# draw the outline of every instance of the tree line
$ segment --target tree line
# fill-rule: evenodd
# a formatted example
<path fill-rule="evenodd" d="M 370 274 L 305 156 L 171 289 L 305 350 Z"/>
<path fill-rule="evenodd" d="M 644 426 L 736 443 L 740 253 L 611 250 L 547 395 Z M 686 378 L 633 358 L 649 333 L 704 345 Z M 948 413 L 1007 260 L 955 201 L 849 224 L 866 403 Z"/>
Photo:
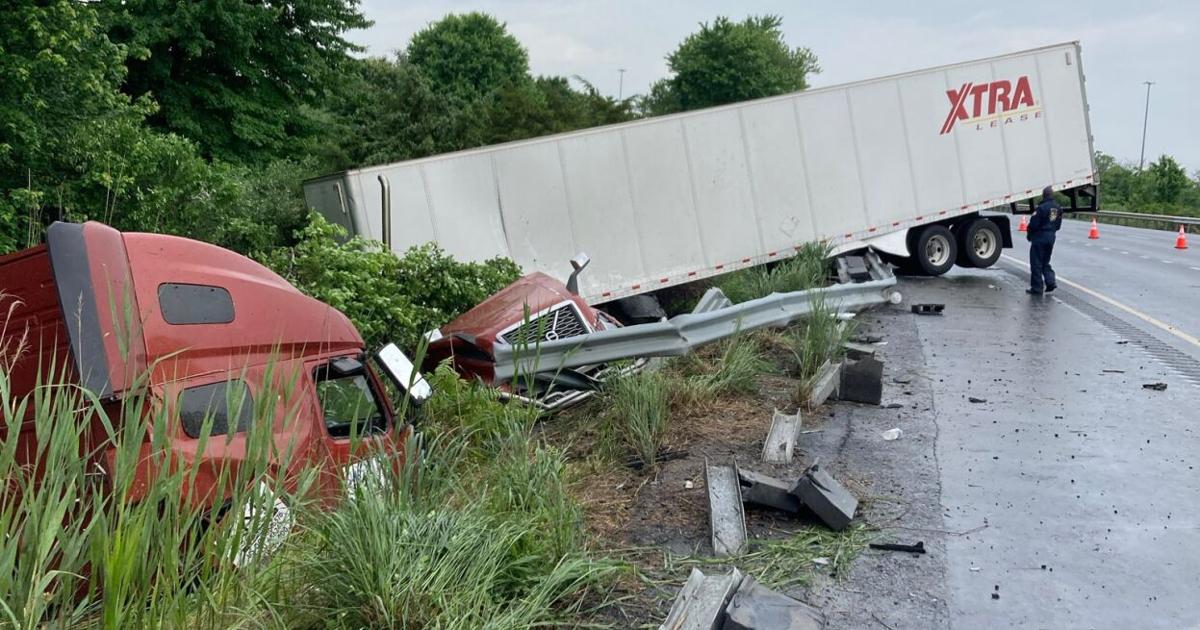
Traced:
<path fill-rule="evenodd" d="M 38 243 L 44 226 L 55 220 L 102 220 L 120 229 L 168 233 L 202 239 L 248 254 L 293 245 L 308 221 L 299 183 L 307 177 L 351 167 L 401 160 L 802 89 L 817 66 L 811 51 L 786 45 L 778 17 L 752 17 L 738 23 L 721 17 L 703 25 L 668 56 L 673 75 L 655 84 L 646 95 L 619 100 L 603 95 L 583 77 L 533 76 L 526 50 L 498 19 L 482 13 L 451 14 L 421 30 L 393 56 L 365 58 L 346 33 L 370 26 L 358 0 L 294 0 L 282 3 L 217 0 L 174 2 L 164 0 L 14 0 L 0 26 L 0 253 Z"/>

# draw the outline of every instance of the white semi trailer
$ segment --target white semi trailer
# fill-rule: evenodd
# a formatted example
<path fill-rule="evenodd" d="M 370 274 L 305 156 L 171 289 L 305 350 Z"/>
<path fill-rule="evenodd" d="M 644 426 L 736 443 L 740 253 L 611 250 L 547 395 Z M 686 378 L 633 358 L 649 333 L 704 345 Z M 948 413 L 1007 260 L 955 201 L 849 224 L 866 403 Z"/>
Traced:
<path fill-rule="evenodd" d="M 1096 209 L 1096 183 L 1084 79 L 1078 43 L 1066 43 L 1006 55 L 718 107 L 343 172 L 304 183 L 307 203 L 354 234 L 385 242 L 396 252 L 434 240 L 460 260 L 512 257 L 526 272 L 541 271 L 558 278 L 576 252 L 586 252 L 593 260 L 578 289 L 590 304 L 602 303 L 789 257 L 805 242 L 826 241 L 837 254 L 871 247 L 911 270 L 936 276 L 957 265 L 989 267 L 1011 243 L 1008 215 L 982 212 L 1035 199 L 1046 185 L 1066 194 L 1074 211 Z"/>

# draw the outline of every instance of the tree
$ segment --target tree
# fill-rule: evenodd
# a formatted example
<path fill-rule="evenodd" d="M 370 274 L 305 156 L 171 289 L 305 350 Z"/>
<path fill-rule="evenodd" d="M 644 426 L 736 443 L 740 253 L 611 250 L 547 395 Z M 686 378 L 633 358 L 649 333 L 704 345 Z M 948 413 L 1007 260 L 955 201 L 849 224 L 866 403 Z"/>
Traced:
<path fill-rule="evenodd" d="M 540 77 L 535 80 L 505 85 L 478 102 L 469 118 L 478 125 L 471 138 L 481 144 L 492 144 L 529 138 L 629 120 L 633 118 L 631 103 L 602 96 L 593 86 L 582 80 L 584 91 L 576 91 L 565 77 Z"/>
<path fill-rule="evenodd" d="M 371 58 L 349 62 L 343 81 L 326 102 L 330 127 L 335 130 L 330 136 L 337 139 L 323 157 L 334 169 L 411 159 L 465 147 L 470 144 L 462 141 L 464 121 L 458 105 L 453 98 L 435 91 L 429 78 L 403 56 L 393 59 Z"/>
<path fill-rule="evenodd" d="M 129 48 L 128 71 L 123 90 L 135 98 L 149 96 L 160 105 L 149 121 L 158 128 L 178 133 L 199 143 L 205 156 L 240 162 L 251 162 L 285 155 L 292 141 L 315 132 L 303 106 L 316 104 L 331 74 L 358 48 L 343 38 L 344 31 L 371 25 L 359 11 L 359 0 L 292 0 L 280 3 L 237 0 L 198 0 L 190 3 L 170 0 L 108 0 L 97 4 L 111 39 Z"/>
<path fill-rule="evenodd" d="M 710 24 L 702 23 L 699 31 L 687 37 L 667 59 L 672 76 L 653 85 L 649 96 L 642 101 L 642 110 L 655 115 L 708 107 L 807 89 L 807 77 L 820 71 L 816 57 L 807 47 L 790 48 L 784 40 L 779 16 L 747 17 L 743 22 L 734 22 L 725 17 L 718 17 Z"/>
<path fill-rule="evenodd" d="M 455 96 L 466 101 L 473 101 L 507 85 L 516 85 L 529 80 L 528 54 L 516 38 L 507 32 L 505 25 L 489 15 L 477 11 L 465 14 L 450 14 L 414 35 L 407 48 L 407 59 L 424 72 L 435 90 Z"/>
<path fill-rule="evenodd" d="M 1151 163 L 1146 174 L 1149 176 L 1152 196 L 1155 202 L 1167 204 L 1176 204 L 1180 202 L 1183 195 L 1193 184 L 1187 176 L 1186 172 L 1171 156 L 1163 155 L 1155 162 Z"/>

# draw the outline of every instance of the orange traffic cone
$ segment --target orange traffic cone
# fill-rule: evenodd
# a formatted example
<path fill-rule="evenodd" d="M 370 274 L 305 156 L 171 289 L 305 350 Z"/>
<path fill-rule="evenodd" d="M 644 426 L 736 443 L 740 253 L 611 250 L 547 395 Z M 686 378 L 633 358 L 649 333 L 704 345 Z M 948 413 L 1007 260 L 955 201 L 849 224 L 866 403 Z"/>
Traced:
<path fill-rule="evenodd" d="M 1175 246 L 1176 249 L 1186 249 L 1188 248 L 1185 229 L 1183 225 L 1181 225 L 1178 234 Z"/>
<path fill-rule="evenodd" d="M 1018 232 L 1027 232 L 1028 226 L 1027 217 L 1024 215 L 1022 215 L 1018 228 Z"/>
<path fill-rule="evenodd" d="M 1093 220 L 1087 237 L 1094 240 L 1099 238 L 1099 234 L 1097 222 L 1094 218 Z"/>

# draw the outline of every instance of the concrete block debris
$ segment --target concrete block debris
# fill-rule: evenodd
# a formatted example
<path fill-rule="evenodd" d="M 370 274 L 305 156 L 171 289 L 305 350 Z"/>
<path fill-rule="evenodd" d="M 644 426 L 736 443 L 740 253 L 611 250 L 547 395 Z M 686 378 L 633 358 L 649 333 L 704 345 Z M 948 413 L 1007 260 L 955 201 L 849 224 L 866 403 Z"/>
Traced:
<path fill-rule="evenodd" d="M 714 554 L 718 556 L 734 556 L 744 548 L 747 539 L 740 486 L 736 462 L 732 462 L 728 465 L 711 464 L 705 459 L 705 478 L 709 501 L 712 544 Z"/>
<path fill-rule="evenodd" d="M 865 357 L 856 361 L 851 360 L 844 363 L 840 375 L 840 383 L 838 391 L 838 399 L 843 400 L 878 405 L 882 399 L 882 385 L 883 363 L 871 357 Z"/>
<path fill-rule="evenodd" d="M 852 341 L 848 341 L 841 344 L 848 358 L 856 360 L 867 357 L 874 358 L 878 347 L 874 345 L 870 344 L 857 343 Z"/>
<path fill-rule="evenodd" d="M 792 494 L 796 495 L 804 505 L 820 518 L 826 525 L 835 530 L 845 529 L 853 518 L 857 507 L 857 500 L 848 490 L 815 463 L 803 473 L 792 490 Z"/>
<path fill-rule="evenodd" d="M 799 409 L 795 414 L 787 415 L 776 409 L 773 412 L 772 423 L 763 447 L 762 460 L 769 463 L 791 463 L 793 456 L 795 443 L 801 429 L 801 419 Z"/>
<path fill-rule="evenodd" d="M 726 609 L 722 630 L 822 630 L 826 624 L 823 613 L 816 608 L 761 585 L 751 576 L 745 576 Z"/>
<path fill-rule="evenodd" d="M 733 304 L 727 297 L 719 287 L 711 287 L 703 294 L 691 313 L 707 313 L 725 308 Z"/>
<path fill-rule="evenodd" d="M 766 475 L 743 469 L 738 469 L 739 480 L 743 502 L 759 505 L 788 512 L 795 513 L 800 512 L 801 504 L 799 498 L 790 493 L 794 484 Z"/>

